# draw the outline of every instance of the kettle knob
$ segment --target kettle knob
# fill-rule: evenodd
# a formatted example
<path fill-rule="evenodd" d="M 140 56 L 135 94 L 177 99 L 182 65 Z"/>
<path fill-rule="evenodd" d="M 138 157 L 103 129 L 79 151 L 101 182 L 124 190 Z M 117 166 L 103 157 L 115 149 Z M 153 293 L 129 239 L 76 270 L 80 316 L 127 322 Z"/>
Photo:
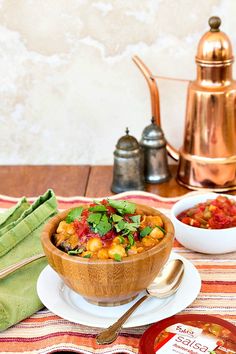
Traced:
<path fill-rule="evenodd" d="M 219 28 L 221 24 L 221 19 L 217 16 L 214 16 L 210 17 L 208 22 L 210 27 L 210 31 L 213 32 L 219 32 L 220 30 Z"/>

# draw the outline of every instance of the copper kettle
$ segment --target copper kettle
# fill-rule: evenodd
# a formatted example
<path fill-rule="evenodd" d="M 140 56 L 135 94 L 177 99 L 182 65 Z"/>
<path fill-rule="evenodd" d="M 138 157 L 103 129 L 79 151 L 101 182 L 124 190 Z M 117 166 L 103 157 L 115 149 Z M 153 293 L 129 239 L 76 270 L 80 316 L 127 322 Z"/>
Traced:
<path fill-rule="evenodd" d="M 194 190 L 205 189 L 211 189 L 215 191 L 223 191 L 236 190 L 236 82 L 232 77 L 232 64 L 234 60 L 231 43 L 227 35 L 219 29 L 221 22 L 220 17 L 211 17 L 209 20 L 210 30 L 204 34 L 200 40 L 197 51 L 196 59 L 197 69 L 197 79 L 189 83 L 187 99 L 184 140 L 183 145 L 178 151 L 167 142 L 167 151 L 178 163 L 177 180 L 181 185 Z M 159 93 L 154 76 L 141 60 L 136 56 L 132 58 L 147 80 L 150 89 L 152 108 L 152 114 L 157 124 L 161 125 L 159 98 Z"/>

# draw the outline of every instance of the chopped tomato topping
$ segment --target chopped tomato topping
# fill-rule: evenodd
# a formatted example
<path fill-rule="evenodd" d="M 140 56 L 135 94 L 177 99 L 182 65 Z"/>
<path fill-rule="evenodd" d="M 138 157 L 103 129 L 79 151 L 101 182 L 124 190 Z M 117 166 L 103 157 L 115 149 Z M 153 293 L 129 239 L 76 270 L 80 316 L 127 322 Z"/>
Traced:
<path fill-rule="evenodd" d="M 188 225 L 196 227 L 212 229 L 223 229 L 232 227 L 236 227 L 236 202 L 232 199 L 220 195 L 216 198 L 212 200 L 208 200 L 180 213 L 177 217 L 180 221 Z"/>

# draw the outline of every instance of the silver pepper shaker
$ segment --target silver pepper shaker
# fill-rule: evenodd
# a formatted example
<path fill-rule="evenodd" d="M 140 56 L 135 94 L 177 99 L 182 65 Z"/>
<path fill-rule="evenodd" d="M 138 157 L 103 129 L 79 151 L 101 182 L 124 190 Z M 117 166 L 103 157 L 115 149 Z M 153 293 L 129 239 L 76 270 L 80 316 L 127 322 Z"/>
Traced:
<path fill-rule="evenodd" d="M 168 165 L 167 159 L 166 142 L 162 129 L 154 122 L 154 118 L 152 118 L 151 124 L 146 127 L 143 131 L 140 143 L 141 148 L 143 153 L 144 165 L 144 176 L 145 182 L 150 183 L 156 184 L 164 182 L 168 180 L 171 176 Z"/>
<path fill-rule="evenodd" d="M 144 188 L 143 163 L 141 150 L 138 142 L 135 137 L 129 135 L 129 131 L 127 127 L 126 131 L 126 135 L 123 136 L 118 140 L 114 154 L 113 180 L 111 188 L 112 192 L 117 193 L 132 190 L 143 190 Z"/>

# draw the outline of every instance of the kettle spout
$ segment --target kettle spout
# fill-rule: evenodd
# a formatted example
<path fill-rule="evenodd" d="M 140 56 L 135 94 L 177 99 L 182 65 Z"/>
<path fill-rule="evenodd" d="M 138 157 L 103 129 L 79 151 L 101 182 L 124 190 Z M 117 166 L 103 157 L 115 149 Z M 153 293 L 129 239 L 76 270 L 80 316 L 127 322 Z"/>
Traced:
<path fill-rule="evenodd" d="M 133 58 L 132 59 L 137 66 L 138 67 L 145 78 L 148 84 L 150 95 L 151 100 L 152 118 L 154 119 L 155 123 L 161 127 L 160 108 L 160 104 L 159 93 L 156 82 L 155 78 L 151 72 L 138 56 L 133 56 Z M 177 149 L 176 149 L 167 142 L 166 147 L 169 154 L 174 160 L 178 161 L 179 159 L 179 153 Z"/>

